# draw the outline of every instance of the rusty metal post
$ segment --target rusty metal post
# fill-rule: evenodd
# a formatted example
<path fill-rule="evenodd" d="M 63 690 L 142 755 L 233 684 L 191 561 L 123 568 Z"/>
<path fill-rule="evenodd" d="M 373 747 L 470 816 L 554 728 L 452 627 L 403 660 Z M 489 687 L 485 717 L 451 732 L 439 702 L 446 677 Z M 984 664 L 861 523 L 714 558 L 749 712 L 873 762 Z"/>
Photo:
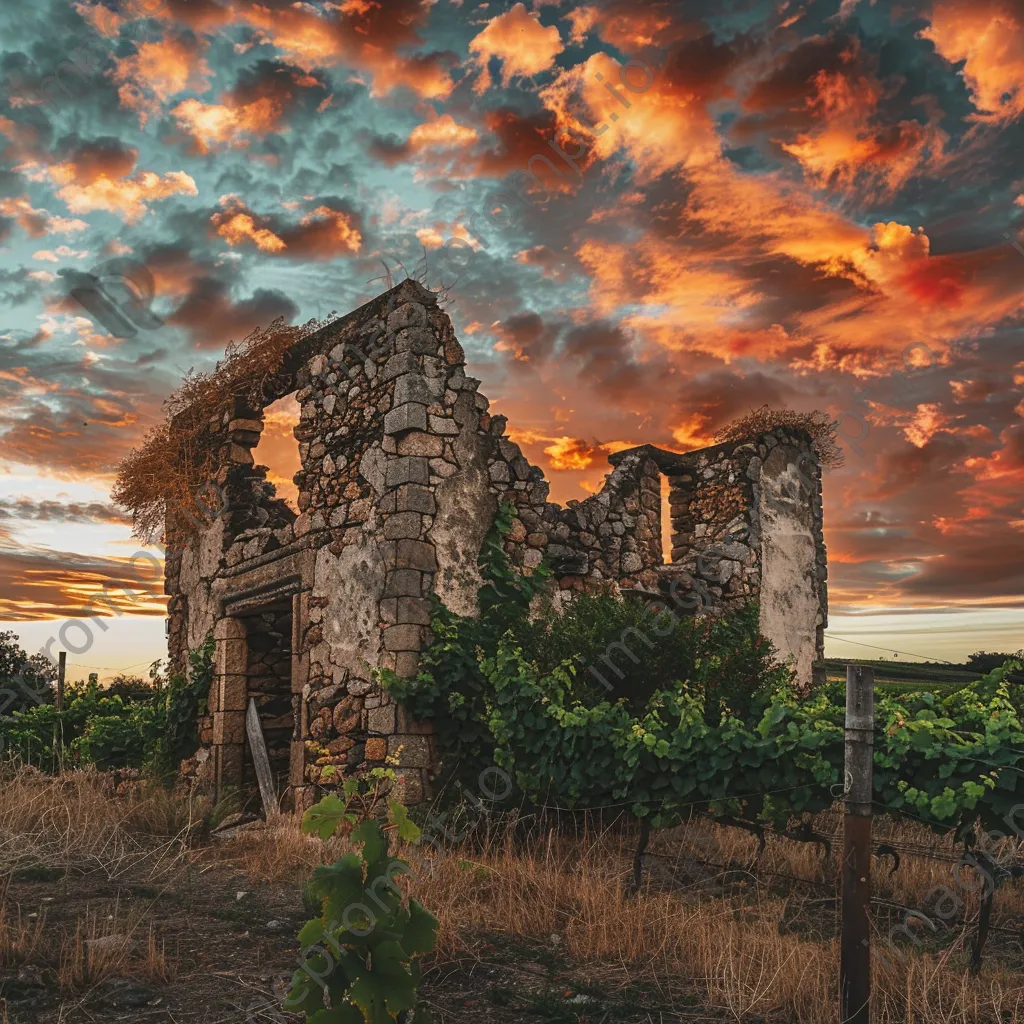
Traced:
<path fill-rule="evenodd" d="M 842 870 L 842 917 L 840 983 L 840 1024 L 870 1024 L 871 963 L 870 952 L 870 873 L 873 782 L 874 686 L 872 669 L 848 665 L 846 686 L 844 851 Z"/>
<path fill-rule="evenodd" d="M 63 711 L 67 652 L 65 651 L 60 651 L 58 657 L 58 673 L 56 691 L 56 711 Z"/>

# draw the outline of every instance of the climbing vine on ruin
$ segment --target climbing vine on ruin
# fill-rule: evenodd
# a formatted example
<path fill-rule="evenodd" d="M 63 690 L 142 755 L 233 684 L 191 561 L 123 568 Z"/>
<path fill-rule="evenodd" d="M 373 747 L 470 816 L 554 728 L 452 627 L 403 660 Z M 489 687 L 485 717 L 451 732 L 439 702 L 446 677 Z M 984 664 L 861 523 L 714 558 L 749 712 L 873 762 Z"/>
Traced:
<path fill-rule="evenodd" d="M 256 329 L 241 342 L 229 344 L 224 357 L 210 373 L 191 372 L 165 403 L 165 419 L 147 432 L 142 442 L 119 465 L 117 478 L 111 492 L 114 501 L 132 514 L 135 535 L 150 541 L 163 529 L 168 512 L 185 521 L 210 518 L 211 499 L 207 491 L 217 470 L 219 450 L 224 443 L 224 416 L 233 416 L 237 403 L 259 410 L 273 391 L 289 349 L 328 323 L 314 318 L 303 325 L 291 326 L 279 318 L 267 327 Z"/>

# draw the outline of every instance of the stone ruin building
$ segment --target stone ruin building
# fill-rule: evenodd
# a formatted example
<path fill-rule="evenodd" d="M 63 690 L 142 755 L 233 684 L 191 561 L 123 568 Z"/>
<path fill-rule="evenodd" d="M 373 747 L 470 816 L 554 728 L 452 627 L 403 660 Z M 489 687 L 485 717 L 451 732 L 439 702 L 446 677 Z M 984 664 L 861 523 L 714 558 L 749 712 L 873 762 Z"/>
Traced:
<path fill-rule="evenodd" d="M 530 570 L 547 560 L 563 593 L 596 586 L 642 597 L 662 595 L 680 609 L 715 613 L 757 598 L 762 631 L 793 664 L 799 684 L 808 685 L 821 660 L 827 609 L 820 478 L 809 435 L 777 428 L 747 443 L 728 443 L 680 454 L 646 445 L 617 453 L 601 492 L 562 507 L 548 501 L 549 484 L 506 435 L 506 417 L 492 414 L 477 380 L 466 375 L 464 352 L 434 294 L 408 280 L 293 345 L 264 408 L 293 392 L 300 406 L 298 514 L 278 498 L 252 454 L 263 429 L 263 410 L 239 402 L 212 426 L 228 511 L 170 544 L 166 566 L 170 659 L 178 668 L 211 632 L 215 640 L 215 675 L 200 731 L 202 745 L 185 770 L 211 786 L 254 788 L 254 766 L 247 748 L 245 717 L 254 697 L 276 787 L 286 806 L 307 807 L 327 765 L 334 780 L 357 765 L 377 766 L 399 749 L 398 790 L 409 804 L 422 800 L 437 762 L 429 728 L 410 720 L 374 682 L 373 670 L 384 666 L 404 676 L 414 674 L 429 637 L 430 594 L 460 614 L 474 613 L 480 548 L 503 499 L 518 509 L 505 546 L 514 564 Z M 664 563 L 661 522 L 663 477 L 667 480 L 671 521 L 671 562 Z"/>

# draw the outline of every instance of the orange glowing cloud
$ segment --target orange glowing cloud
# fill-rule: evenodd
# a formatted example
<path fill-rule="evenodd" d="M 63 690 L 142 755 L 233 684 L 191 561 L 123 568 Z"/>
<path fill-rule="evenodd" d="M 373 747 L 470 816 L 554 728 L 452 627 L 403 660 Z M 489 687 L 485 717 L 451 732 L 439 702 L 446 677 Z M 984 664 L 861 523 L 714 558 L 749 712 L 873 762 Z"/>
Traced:
<path fill-rule="evenodd" d="M 199 195 L 194 179 L 185 172 L 173 171 L 162 175 L 149 171 L 138 172 L 130 177 L 114 179 L 102 174 L 81 185 L 76 179 L 76 168 L 70 164 L 59 164 L 49 168 L 49 175 L 57 182 L 66 182 L 56 193 L 73 213 L 85 213 L 103 211 L 118 215 L 130 224 L 136 222 L 148 212 L 148 203 L 176 195 Z"/>
<path fill-rule="evenodd" d="M 205 60 L 198 54 L 193 46 L 180 39 L 171 37 L 158 41 L 141 43 L 135 54 L 117 60 L 113 76 L 119 84 L 118 95 L 122 105 L 137 112 L 144 127 L 150 117 L 159 113 L 161 106 L 176 95 L 186 90 L 202 93 L 207 90 L 212 73 Z"/>
<path fill-rule="evenodd" d="M 584 62 L 560 73 L 555 80 L 538 93 L 561 127 L 575 132 L 575 139 L 565 138 L 562 145 L 571 153 L 582 147 L 591 155 L 604 161 L 623 150 L 638 166 L 638 181 L 642 183 L 670 170 L 680 173 L 718 159 L 723 148 L 709 116 L 693 95 L 656 84 L 656 69 L 638 62 L 623 66 L 604 53 L 595 53 Z"/>
<path fill-rule="evenodd" d="M 943 413 L 940 403 L 924 403 L 917 406 L 909 421 L 903 427 L 904 436 L 917 448 L 923 448 L 934 436 L 939 430 L 948 430 L 957 418 Z"/>
<path fill-rule="evenodd" d="M 583 6 L 565 14 L 572 26 L 572 41 L 581 43 L 587 32 L 596 29 L 600 39 L 615 46 L 624 52 L 633 53 L 654 46 L 667 46 L 688 34 L 689 26 L 686 20 L 680 16 L 679 5 L 672 0 L 648 0 L 643 4 L 638 4 L 633 0 L 607 0 L 598 8 Z"/>
<path fill-rule="evenodd" d="M 453 225 L 442 222 L 437 222 L 432 225 L 417 229 L 415 233 L 418 241 L 427 249 L 438 249 L 449 239 L 456 238 L 462 240 L 471 250 L 478 251 L 481 247 L 479 241 L 472 237 L 464 224 L 458 223 Z"/>
<path fill-rule="evenodd" d="M 498 59 L 502 69 L 502 86 L 507 87 L 515 77 L 530 78 L 554 66 L 556 56 L 565 49 L 557 26 L 542 27 L 538 16 L 529 12 L 522 2 L 515 4 L 510 10 L 491 19 L 482 31 L 469 42 L 469 50 L 481 71 L 474 88 L 477 93 L 485 92 L 492 84 L 488 63 L 493 58 Z"/>
<path fill-rule="evenodd" d="M 598 460 L 604 458 L 610 453 L 607 446 L 588 442 L 582 439 L 565 436 L 555 439 L 554 443 L 544 448 L 544 452 L 550 457 L 551 468 L 558 470 L 586 470 Z"/>
<path fill-rule="evenodd" d="M 936 168 L 949 138 L 937 124 L 942 112 L 933 108 L 931 123 L 923 125 L 916 121 L 902 121 L 894 125 L 875 125 L 873 120 L 883 93 L 879 82 L 866 75 L 854 75 L 845 70 L 838 72 L 822 70 L 813 78 L 814 94 L 805 101 L 821 126 L 811 132 L 798 134 L 795 142 L 782 144 L 782 148 L 800 162 L 809 181 L 816 187 L 851 192 L 869 192 L 874 199 L 892 195 L 917 173 Z"/>
<path fill-rule="evenodd" d="M 383 95 L 405 86 L 424 99 L 444 99 L 454 87 L 449 68 L 455 61 L 453 56 L 435 53 L 405 55 L 395 51 L 399 45 L 418 42 L 411 28 L 428 8 L 402 0 L 396 0 L 396 7 L 406 7 L 407 11 L 387 10 L 377 3 L 344 4 L 338 9 L 343 19 L 324 18 L 306 4 L 274 9 L 258 4 L 248 5 L 239 12 L 239 16 L 260 30 L 265 41 L 272 43 L 300 67 L 309 70 L 322 66 L 348 64 L 371 75 L 371 96 Z M 387 23 L 379 20 L 387 14 Z"/>
<path fill-rule="evenodd" d="M 79 219 L 71 219 L 53 215 L 44 209 L 38 209 L 33 207 L 27 195 L 16 197 L 0 198 L 0 215 L 14 219 L 29 237 L 41 237 L 47 234 L 69 234 L 85 231 L 89 224 Z"/>
<path fill-rule="evenodd" d="M 672 430 L 673 439 L 686 450 L 708 446 L 714 443 L 714 431 L 709 429 L 711 417 L 704 412 L 697 412 L 689 415 Z"/>
<path fill-rule="evenodd" d="M 582 6 L 566 12 L 565 17 L 570 23 L 571 28 L 570 35 L 571 42 L 579 44 L 583 42 L 589 33 L 600 21 L 601 13 L 597 8 Z"/>
<path fill-rule="evenodd" d="M 97 30 L 101 35 L 108 37 L 117 37 L 124 20 L 121 15 L 100 4 L 74 3 L 74 7 L 78 14 Z"/>
<path fill-rule="evenodd" d="M 315 252 L 319 252 L 326 258 L 339 254 L 357 254 L 361 248 L 362 237 L 351 216 L 342 211 L 335 210 L 327 206 L 319 206 L 300 220 L 300 228 L 294 234 L 293 246 L 301 246 L 301 254 L 311 255 Z"/>
<path fill-rule="evenodd" d="M 922 37 L 931 40 L 940 54 L 952 64 L 964 62 L 962 74 L 977 110 L 974 120 L 992 123 L 1009 123 L 1024 114 L 1024 21 L 1019 3 L 1009 0 L 973 0 L 969 4 L 957 0 L 937 0 L 930 16 L 930 26 L 921 33 Z"/>
<path fill-rule="evenodd" d="M 225 199 L 229 208 L 227 212 L 214 214 L 211 220 L 218 235 L 226 240 L 232 248 L 248 242 L 253 243 L 260 251 L 273 253 L 283 251 L 287 246 L 272 230 L 258 227 L 252 214 L 237 208 L 236 203 L 240 205 L 241 201 L 233 196 L 222 198 L 221 203 L 225 205 Z"/>
<path fill-rule="evenodd" d="M 349 212 L 321 205 L 304 215 L 297 225 L 290 226 L 276 223 L 274 218 L 260 217 L 252 212 L 238 196 L 230 194 L 219 199 L 223 210 L 212 215 L 211 222 L 216 234 L 225 239 L 231 247 L 249 244 L 268 254 L 311 259 L 331 259 L 335 257 L 358 254 L 362 243 L 362 235 L 355 216 Z"/>
<path fill-rule="evenodd" d="M 1024 297 L 1019 286 L 1019 255 L 1005 246 L 940 256 L 932 255 L 926 233 L 895 222 L 877 224 L 870 231 L 775 174 L 746 175 L 724 159 L 690 170 L 688 195 L 673 232 L 670 222 L 629 242 L 589 237 L 577 245 L 576 256 L 591 274 L 591 306 L 603 316 L 613 317 L 665 348 L 709 352 L 726 361 L 756 353 L 759 359 L 786 357 L 799 373 L 835 370 L 869 376 L 886 373 L 897 354 L 928 340 L 922 356 L 929 364 L 943 361 L 954 339 L 981 336 L 989 327 L 1024 311 Z M 785 326 L 765 318 L 765 289 L 774 288 L 770 267 L 781 273 L 788 261 L 808 269 L 803 286 L 822 290 L 822 299 L 790 313 Z M 765 271 L 750 270 L 768 260 Z"/>
<path fill-rule="evenodd" d="M 216 144 L 246 147 L 249 141 L 239 138 L 243 134 L 259 134 L 277 130 L 282 112 L 281 105 L 269 97 L 263 97 L 250 103 L 235 107 L 216 104 L 205 104 L 195 99 L 185 100 L 174 109 L 172 113 L 179 126 L 196 140 L 200 152 L 206 154 Z"/>
<path fill-rule="evenodd" d="M 478 132 L 470 126 L 459 124 L 447 113 L 440 117 L 417 125 L 410 134 L 408 141 L 415 150 L 432 149 L 445 149 L 462 148 L 472 144 L 479 138 Z"/>

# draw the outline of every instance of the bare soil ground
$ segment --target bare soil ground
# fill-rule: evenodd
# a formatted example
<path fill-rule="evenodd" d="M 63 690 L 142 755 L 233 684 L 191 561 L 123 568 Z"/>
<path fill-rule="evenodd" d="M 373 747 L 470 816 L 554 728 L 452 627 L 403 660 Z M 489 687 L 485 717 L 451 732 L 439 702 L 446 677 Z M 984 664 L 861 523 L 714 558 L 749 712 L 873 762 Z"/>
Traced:
<path fill-rule="evenodd" d="M 441 921 L 437 953 L 425 961 L 423 996 L 437 1024 L 631 1024 L 694 1021 L 794 1022 L 818 1024 L 835 1021 L 838 960 L 837 851 L 772 836 L 759 856 L 757 839 L 738 830 L 697 822 L 654 836 L 640 894 L 629 891 L 634 838 L 627 829 L 584 830 L 576 835 L 519 827 L 436 854 L 416 885 L 416 895 Z M 0 787 L 0 1024 L 288 1022 L 299 1020 L 278 1010 L 278 999 L 299 961 L 295 934 L 310 915 L 303 906 L 302 883 L 317 864 L 337 857 L 345 842 L 303 838 L 293 818 L 212 833 L 217 809 L 145 786 L 114 793 L 109 781 L 91 772 L 54 779 L 27 772 Z M 1012 880 L 1000 889 L 980 979 L 966 971 L 979 902 L 952 877 L 953 846 L 915 828 L 879 820 L 875 833 L 901 850 L 901 868 L 890 876 L 891 857 L 876 860 L 875 1022 L 959 1024 L 1024 1020 L 1024 887 Z M 906 915 L 942 884 L 961 895 L 961 904 L 946 922 Z M 836 834 L 839 817 L 825 814 L 814 823 L 820 832 Z M 906 931 L 887 942 L 890 928 L 906 923 Z"/>

